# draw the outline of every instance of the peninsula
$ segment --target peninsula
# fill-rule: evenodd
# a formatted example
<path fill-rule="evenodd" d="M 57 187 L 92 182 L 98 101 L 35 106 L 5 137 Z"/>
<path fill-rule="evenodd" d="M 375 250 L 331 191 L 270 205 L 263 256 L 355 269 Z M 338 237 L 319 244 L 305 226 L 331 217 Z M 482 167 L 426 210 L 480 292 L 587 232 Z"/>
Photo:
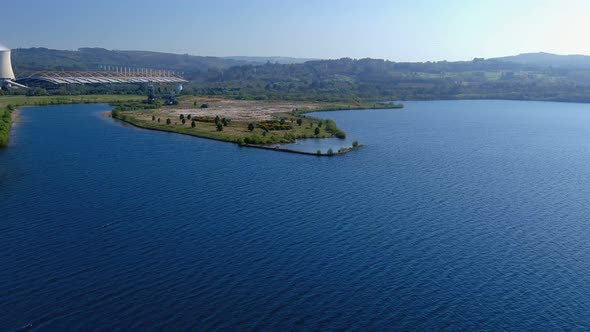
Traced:
<path fill-rule="evenodd" d="M 314 138 L 346 138 L 346 133 L 338 127 L 333 120 L 310 117 L 306 113 L 321 111 L 403 108 L 403 104 L 357 102 L 343 103 L 332 103 L 328 102 L 267 100 L 263 101 L 249 100 L 236 100 L 217 97 L 193 96 L 182 96 L 177 105 L 159 107 L 137 102 L 120 104 L 111 112 L 112 117 L 142 128 L 177 133 L 235 143 L 245 146 L 267 148 L 290 152 L 298 152 L 281 148 L 278 144 L 294 143 L 297 139 Z M 359 142 L 354 142 L 352 146 L 344 147 L 337 151 L 319 151 L 314 155 L 332 155 L 349 152 L 360 147 Z"/>

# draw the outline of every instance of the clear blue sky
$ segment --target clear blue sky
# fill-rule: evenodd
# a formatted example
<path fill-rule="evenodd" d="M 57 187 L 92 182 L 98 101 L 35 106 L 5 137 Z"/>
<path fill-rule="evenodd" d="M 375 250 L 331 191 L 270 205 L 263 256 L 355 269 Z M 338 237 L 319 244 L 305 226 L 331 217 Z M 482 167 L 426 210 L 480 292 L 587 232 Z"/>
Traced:
<path fill-rule="evenodd" d="M 11 48 L 24 47 L 44 47 L 62 49 L 76 49 L 80 47 L 102 47 L 110 49 L 147 50 L 217 56 L 242 55 L 310 57 L 317 58 L 364 57 L 383 58 L 400 61 L 457 60 L 543 51 L 564 54 L 590 54 L 590 43 L 586 35 L 590 29 L 590 1 L 576 0 L 549 1 L 543 0 L 411 0 L 405 1 L 383 0 L 297 0 L 212 0 L 208 1 L 192 0 L 163 1 L 107 0 L 86 1 L 76 0 L 41 0 L 19 1 L 0 0 L 3 17 L 3 28 L 0 34 L 0 42 Z"/>

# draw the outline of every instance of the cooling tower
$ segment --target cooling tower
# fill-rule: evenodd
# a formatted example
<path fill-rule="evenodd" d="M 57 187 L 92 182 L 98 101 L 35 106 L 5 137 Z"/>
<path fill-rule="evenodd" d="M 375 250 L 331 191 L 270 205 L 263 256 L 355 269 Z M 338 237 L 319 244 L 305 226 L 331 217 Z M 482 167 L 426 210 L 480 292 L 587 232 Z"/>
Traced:
<path fill-rule="evenodd" d="M 11 51 L 7 49 L 0 49 L 0 80 L 5 79 L 14 80 L 15 76 L 12 69 L 11 60 Z"/>

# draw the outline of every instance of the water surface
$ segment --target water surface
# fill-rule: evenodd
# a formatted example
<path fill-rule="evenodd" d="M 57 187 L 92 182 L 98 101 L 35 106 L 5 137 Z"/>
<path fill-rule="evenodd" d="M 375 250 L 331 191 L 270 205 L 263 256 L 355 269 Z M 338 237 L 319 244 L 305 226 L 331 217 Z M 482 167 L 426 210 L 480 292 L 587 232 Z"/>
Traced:
<path fill-rule="evenodd" d="M 256 330 L 502 330 L 585 330 L 590 328 L 590 157 L 590 105 L 499 101 L 445 101 L 437 102 L 408 102 L 405 109 L 322 113 L 317 115 L 334 119 L 350 138 L 367 145 L 357 152 L 329 159 L 254 149 L 187 136 L 143 130 L 119 124 L 100 116 L 107 106 L 83 105 L 26 108 L 13 134 L 11 147 L 0 152 L 0 330 Z"/>

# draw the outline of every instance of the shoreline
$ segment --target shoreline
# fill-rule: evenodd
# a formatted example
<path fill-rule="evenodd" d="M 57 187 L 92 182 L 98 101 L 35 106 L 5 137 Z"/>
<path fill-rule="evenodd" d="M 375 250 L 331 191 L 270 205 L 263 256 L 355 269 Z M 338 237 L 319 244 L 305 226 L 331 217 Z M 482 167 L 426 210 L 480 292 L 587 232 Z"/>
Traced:
<path fill-rule="evenodd" d="M 111 105 L 129 101 L 142 100 L 143 97 L 138 95 L 108 95 L 82 95 L 60 96 L 30 96 L 18 95 L 0 96 L 0 148 L 8 148 L 10 141 L 10 137 L 13 125 L 20 121 L 20 111 L 21 107 L 75 104 L 97 104 L 102 103 Z"/>

